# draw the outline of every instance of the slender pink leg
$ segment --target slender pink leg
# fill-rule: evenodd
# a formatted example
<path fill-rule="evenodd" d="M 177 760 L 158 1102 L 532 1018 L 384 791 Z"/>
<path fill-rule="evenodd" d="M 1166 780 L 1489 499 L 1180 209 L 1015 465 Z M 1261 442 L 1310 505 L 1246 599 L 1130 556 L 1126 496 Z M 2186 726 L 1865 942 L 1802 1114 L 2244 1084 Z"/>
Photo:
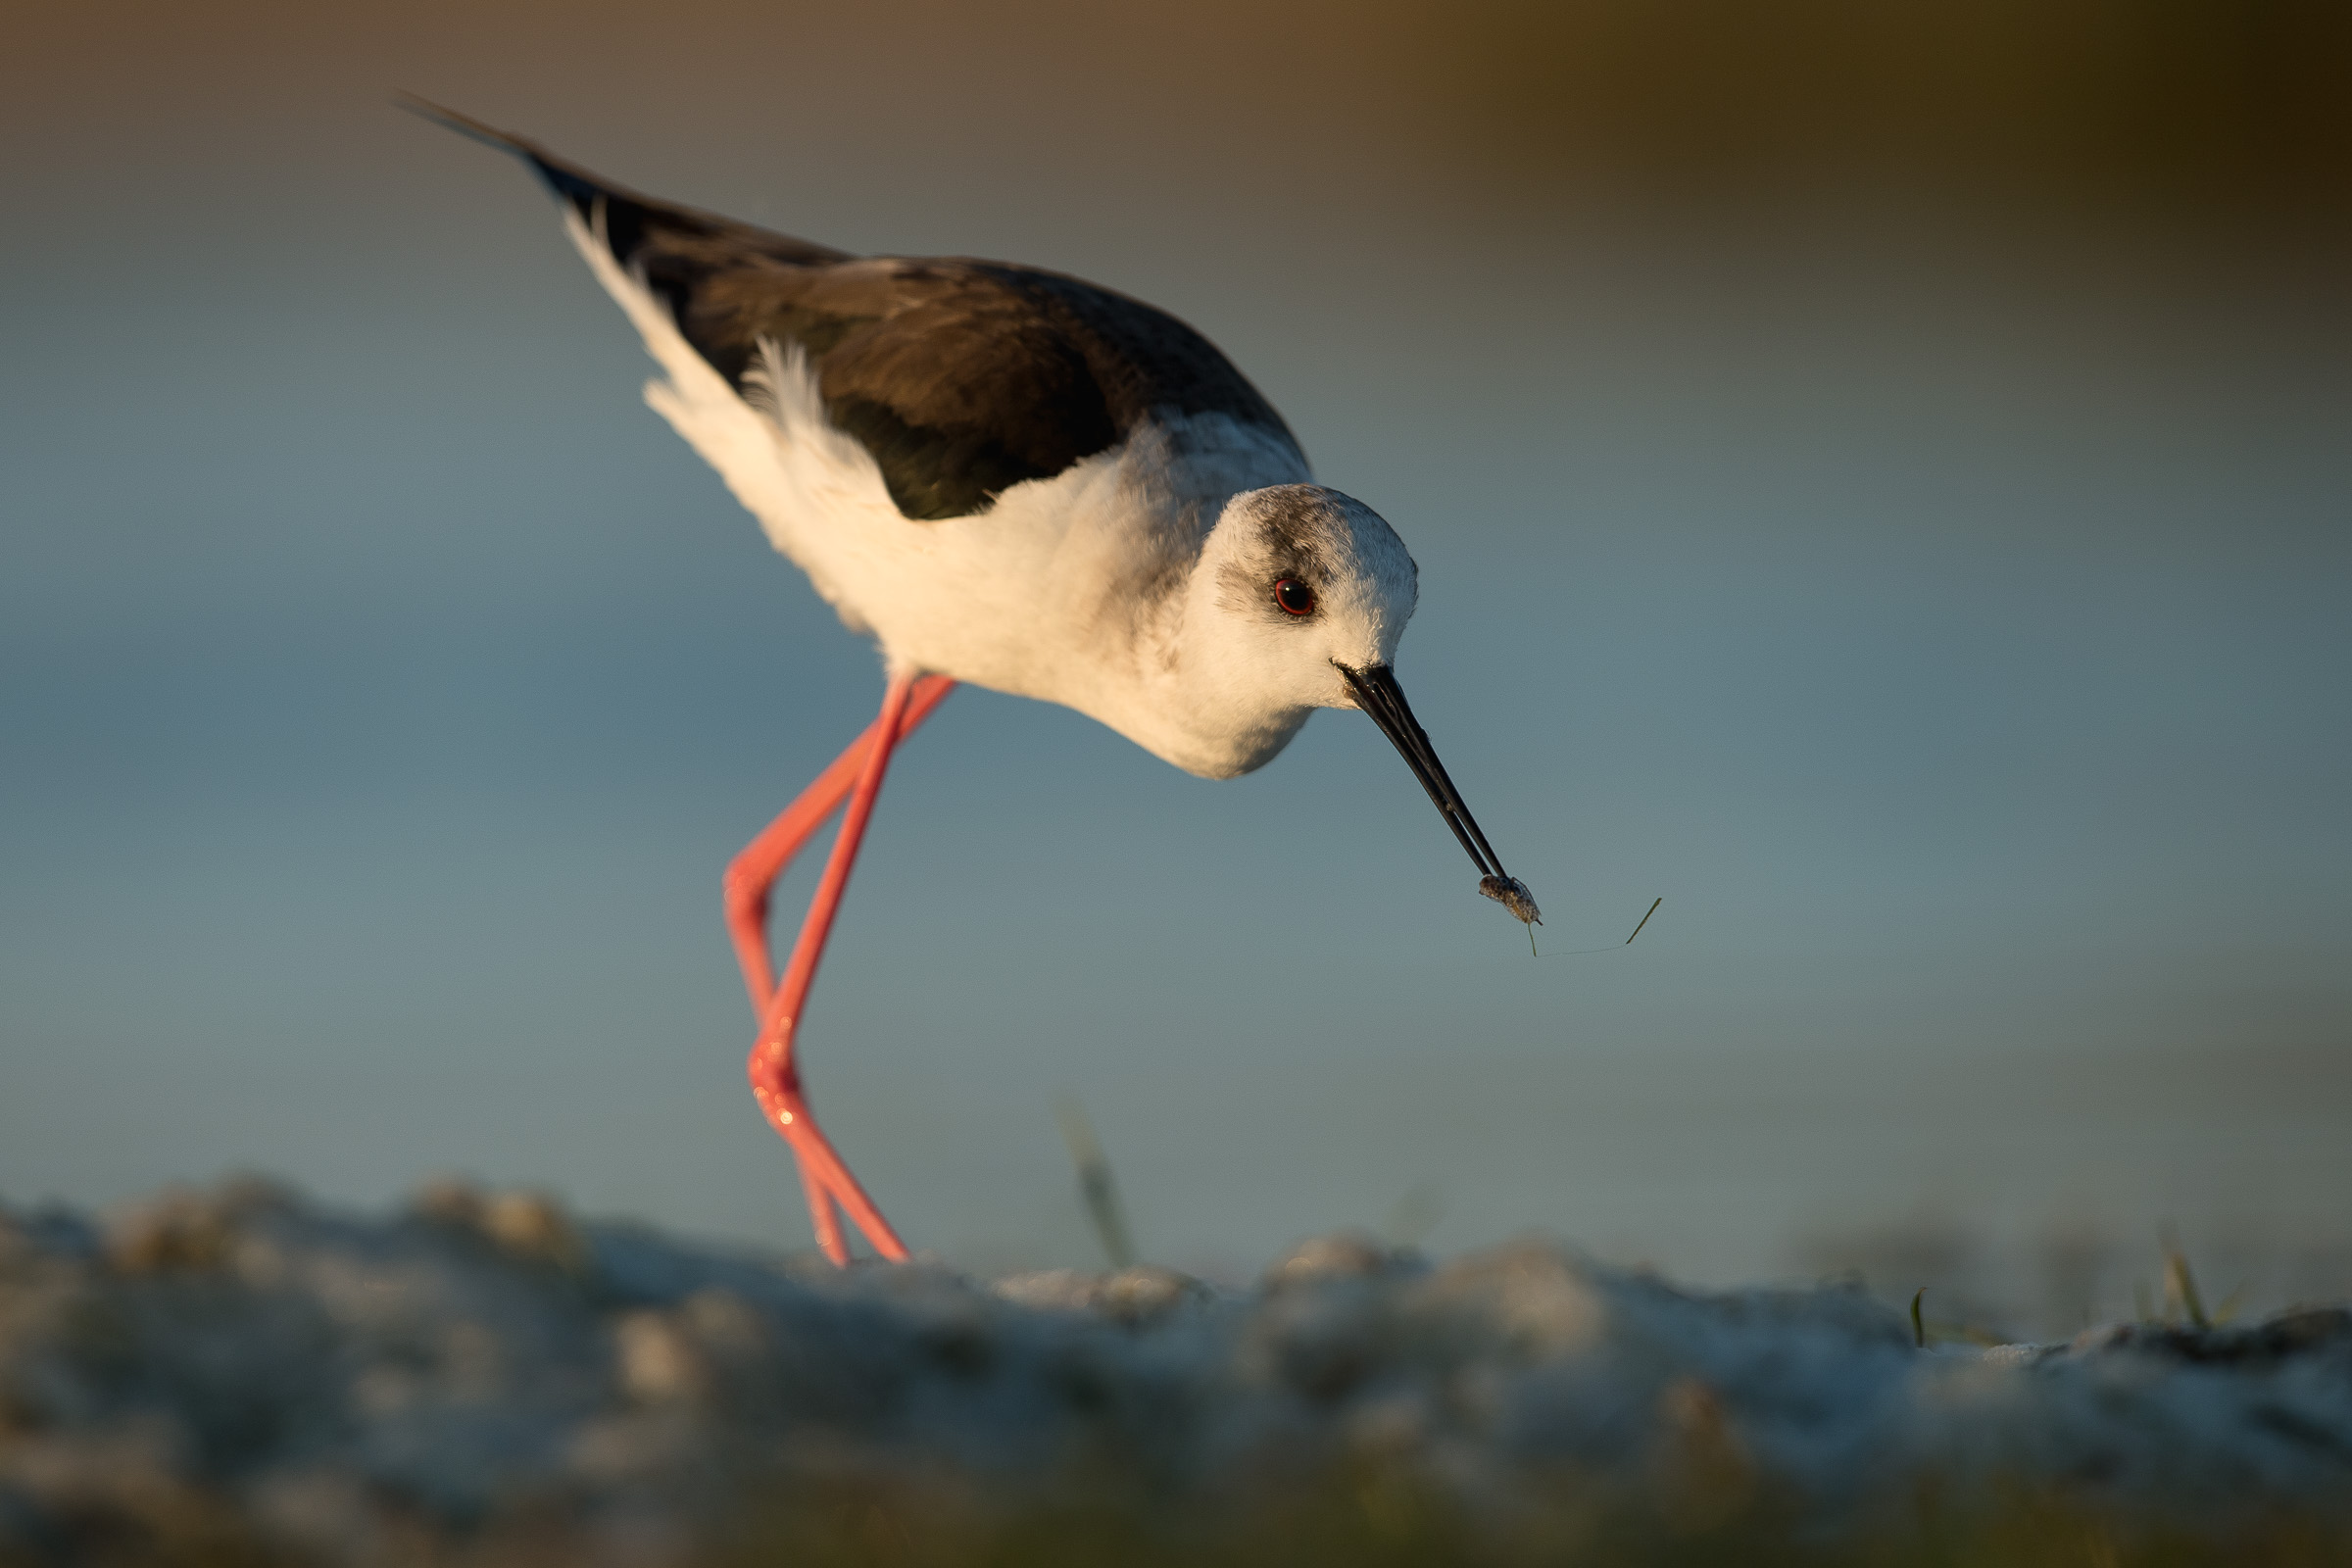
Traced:
<path fill-rule="evenodd" d="M 873 738 L 881 730 L 878 719 L 833 761 L 783 812 L 730 862 L 723 881 L 726 920 L 757 1018 L 763 1019 L 773 996 L 774 981 L 765 930 L 772 885 L 799 851 L 848 796 L 861 772 Z M 816 1239 L 829 1257 L 846 1256 L 831 1200 L 811 1169 L 796 1155 L 810 1208 Z M 947 677 L 927 676 L 918 681 L 898 734 L 902 739 L 912 731 L 955 686 Z"/>
<path fill-rule="evenodd" d="M 848 1249 L 832 1210 L 836 1203 L 884 1258 L 903 1260 L 907 1250 L 815 1123 L 806 1102 L 793 1054 L 798 1021 L 849 880 L 893 753 L 912 724 L 909 719 L 915 677 L 895 674 L 890 681 L 880 715 L 867 734 L 844 820 L 780 984 L 767 1002 L 746 1070 L 767 1119 L 792 1147 L 809 1201 L 817 1242 L 834 1263 L 847 1264 Z M 756 970 L 747 963 L 747 981 L 764 979 L 764 952 Z M 762 840 L 786 827 L 785 817 Z"/>
<path fill-rule="evenodd" d="M 731 861 L 723 877 L 726 920 L 756 1015 L 764 1015 L 772 996 L 773 980 L 765 928 L 772 886 L 807 841 L 852 791 L 879 727 L 879 719 L 845 750 L 808 787 Z M 912 732 L 956 686 L 955 680 L 928 674 L 917 681 L 898 735 L 901 740 Z"/>

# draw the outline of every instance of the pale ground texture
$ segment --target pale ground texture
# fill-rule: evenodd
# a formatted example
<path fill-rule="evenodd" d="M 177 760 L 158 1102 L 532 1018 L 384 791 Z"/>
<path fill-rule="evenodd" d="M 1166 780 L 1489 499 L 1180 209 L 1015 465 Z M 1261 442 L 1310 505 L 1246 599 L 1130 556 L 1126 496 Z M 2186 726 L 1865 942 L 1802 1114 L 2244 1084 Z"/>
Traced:
<path fill-rule="evenodd" d="M 2340 1561 L 2352 1496 L 2352 1315 L 2321 1306 L 2231 1329 L 2110 1327 L 2050 1347 L 1915 1348 L 1909 1322 L 1851 1289 L 1695 1294 L 1532 1241 L 1435 1264 L 1343 1237 L 1305 1244 L 1241 1291 L 1152 1268 L 973 1280 L 933 1265 L 855 1267 L 716 1251 L 635 1228 L 579 1223 L 540 1198 L 441 1187 L 393 1219 L 325 1212 L 264 1183 L 169 1196 L 106 1221 L 0 1209 L 0 1562 L 410 1563 L 1824 1560 L 1873 1541 L 1862 1560 L 1896 1562 L 1937 1531 L 1989 1510 L 2073 1543 L 2055 1555 L 1969 1537 L 1984 1561 Z"/>

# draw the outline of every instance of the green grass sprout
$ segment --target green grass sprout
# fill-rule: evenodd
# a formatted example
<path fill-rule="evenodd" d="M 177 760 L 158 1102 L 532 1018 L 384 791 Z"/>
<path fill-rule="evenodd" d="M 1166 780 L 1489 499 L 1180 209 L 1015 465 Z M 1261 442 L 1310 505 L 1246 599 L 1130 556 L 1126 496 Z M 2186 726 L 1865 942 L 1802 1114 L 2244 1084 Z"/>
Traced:
<path fill-rule="evenodd" d="M 1119 1198 L 1112 1169 L 1083 1109 L 1074 1096 L 1062 1095 L 1055 1100 L 1054 1112 L 1077 1172 L 1081 1197 L 1101 1247 L 1113 1269 L 1123 1270 L 1135 1263 L 1135 1252 Z"/>
<path fill-rule="evenodd" d="M 2213 1322 L 2205 1310 L 2191 1268 L 2178 1242 L 2171 1226 L 2167 1225 L 2160 1230 L 2160 1245 L 2164 1255 L 2166 1317 L 2170 1321 L 2174 1302 L 2179 1303 L 2188 1323 L 2201 1330 L 2212 1328 Z"/>
<path fill-rule="evenodd" d="M 1645 925 L 1658 906 L 1662 905 L 1662 895 L 1653 900 L 1653 904 L 1641 919 L 1631 935 L 1626 939 L 1625 946 L 1630 946 Z"/>

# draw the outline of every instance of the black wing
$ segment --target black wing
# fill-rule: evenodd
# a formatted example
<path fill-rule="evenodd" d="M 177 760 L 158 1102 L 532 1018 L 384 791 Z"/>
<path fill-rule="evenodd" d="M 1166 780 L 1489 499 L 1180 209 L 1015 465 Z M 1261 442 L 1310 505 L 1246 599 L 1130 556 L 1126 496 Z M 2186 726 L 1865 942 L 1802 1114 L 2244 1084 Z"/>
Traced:
<path fill-rule="evenodd" d="M 1002 490 L 1026 479 L 1047 477 L 1116 444 L 1152 414 L 1223 414 L 1298 445 L 1277 412 L 1215 347 L 1184 322 L 1140 302 L 1068 276 L 1020 266 L 961 259 L 867 259 L 632 193 L 511 135 L 426 104 L 419 113 L 528 160 L 553 191 L 601 231 L 615 259 L 668 304 L 685 338 L 740 391 L 764 340 L 796 343 L 809 356 L 828 416 L 873 454 L 895 504 L 910 519 L 939 519 L 984 512 Z"/>

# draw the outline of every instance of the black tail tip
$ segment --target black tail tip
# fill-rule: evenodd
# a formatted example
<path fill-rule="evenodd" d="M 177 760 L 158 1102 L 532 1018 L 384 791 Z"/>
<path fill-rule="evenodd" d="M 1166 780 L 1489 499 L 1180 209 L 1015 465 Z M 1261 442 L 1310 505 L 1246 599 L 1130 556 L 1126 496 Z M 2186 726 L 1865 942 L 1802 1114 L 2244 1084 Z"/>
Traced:
<path fill-rule="evenodd" d="M 402 91 L 395 94 L 392 101 L 394 107 L 489 146 L 526 157 L 534 157 L 536 149 L 523 138 L 497 129 L 477 120 L 414 93 Z"/>
<path fill-rule="evenodd" d="M 482 122 L 413 93 L 403 92 L 394 95 L 394 106 L 461 135 L 526 161 L 552 192 L 576 207 L 584 219 L 589 216 L 597 198 L 618 194 L 591 175 L 562 160 L 528 138 L 498 129 Z"/>

